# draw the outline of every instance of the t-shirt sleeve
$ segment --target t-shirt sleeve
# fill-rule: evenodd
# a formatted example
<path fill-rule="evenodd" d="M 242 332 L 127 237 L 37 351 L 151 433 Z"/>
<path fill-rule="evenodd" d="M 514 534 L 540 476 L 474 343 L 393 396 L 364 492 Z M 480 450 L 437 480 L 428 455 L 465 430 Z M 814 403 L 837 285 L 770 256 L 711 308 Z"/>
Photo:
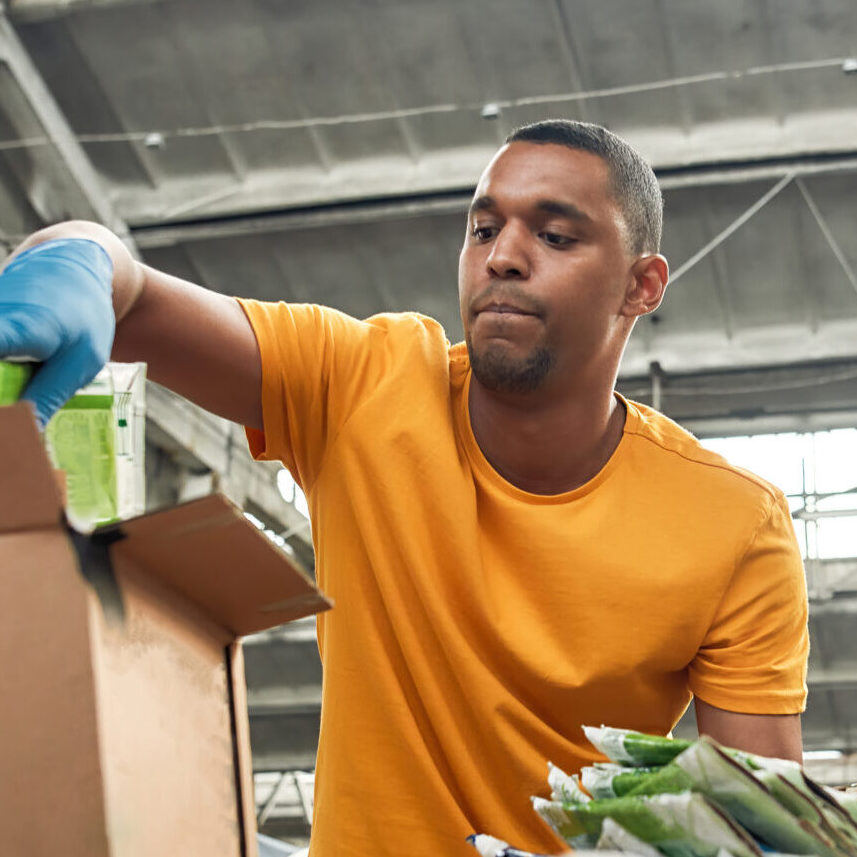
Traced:
<path fill-rule="evenodd" d="M 272 303 L 241 299 L 240 304 L 248 317 L 257 339 L 261 355 L 263 430 L 246 429 L 250 451 L 257 460 L 281 460 L 305 491 L 309 489 L 323 465 L 326 450 L 356 405 L 362 392 L 372 385 L 372 374 L 383 370 L 372 362 L 372 341 L 384 335 L 381 328 L 329 308 L 307 304 Z"/>
<path fill-rule="evenodd" d="M 802 561 L 785 496 L 778 492 L 740 558 L 704 641 L 689 668 L 690 687 L 694 694 L 711 705 L 730 711 L 759 714 L 797 714 L 805 708 L 807 659 L 809 647 L 807 593 Z"/>

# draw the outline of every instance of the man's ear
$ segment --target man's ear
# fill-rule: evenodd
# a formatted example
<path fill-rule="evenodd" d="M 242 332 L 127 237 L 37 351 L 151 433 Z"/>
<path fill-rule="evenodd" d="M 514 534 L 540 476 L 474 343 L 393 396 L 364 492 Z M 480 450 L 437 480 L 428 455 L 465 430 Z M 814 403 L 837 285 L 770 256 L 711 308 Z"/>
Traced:
<path fill-rule="evenodd" d="M 626 295 L 622 311 L 622 315 L 630 317 L 638 317 L 652 312 L 658 308 L 664 296 L 669 277 L 669 270 L 666 258 L 659 254 L 644 255 L 635 261 L 631 269 L 632 281 Z"/>

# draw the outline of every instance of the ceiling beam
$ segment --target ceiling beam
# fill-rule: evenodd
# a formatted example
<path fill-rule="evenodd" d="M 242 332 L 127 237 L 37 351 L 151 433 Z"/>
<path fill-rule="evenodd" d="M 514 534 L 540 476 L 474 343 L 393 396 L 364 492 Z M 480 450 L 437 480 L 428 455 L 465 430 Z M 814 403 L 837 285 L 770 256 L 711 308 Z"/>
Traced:
<path fill-rule="evenodd" d="M 772 364 L 734 368 L 706 369 L 682 373 L 659 370 L 658 382 L 661 410 L 697 435 L 704 437 L 769 433 L 780 431 L 813 431 L 854 426 L 857 412 L 857 359 L 851 356 L 841 359 L 819 360 L 777 365 Z M 626 397 L 647 404 L 652 402 L 653 391 L 651 375 L 621 374 L 617 389 Z"/>
<path fill-rule="evenodd" d="M 275 716 L 280 716 L 292 714 L 302 714 L 320 711 L 321 705 L 321 682 L 312 685 L 271 687 L 260 689 L 248 688 L 247 704 L 250 717 Z"/>
<path fill-rule="evenodd" d="M 313 228 L 321 228 L 381 222 L 396 219 L 465 214 L 472 197 L 472 189 L 415 197 L 406 197 L 275 211 L 251 215 L 133 228 L 134 237 L 140 249 L 154 249 L 181 244 L 188 241 L 212 240 L 273 232 L 278 233 Z"/>
<path fill-rule="evenodd" d="M 156 225 L 132 225 L 132 232 L 139 247 L 144 250 L 176 245 L 186 242 L 212 240 L 264 233 L 277 233 L 303 229 L 353 225 L 394 219 L 428 217 L 448 215 L 464 215 L 472 197 L 473 187 L 461 187 L 437 192 L 307 206 L 286 207 L 261 213 L 226 215 L 205 219 Z M 857 172 L 857 150 L 832 156 L 809 155 L 800 157 L 728 164 L 702 164 L 656 171 L 662 189 L 709 186 L 781 179 L 785 176 L 810 176 Z"/>
<path fill-rule="evenodd" d="M 262 646 L 274 642 L 304 643 L 315 644 L 317 640 L 316 627 L 316 616 L 312 615 L 245 637 L 242 642 L 245 647 Z"/>
<path fill-rule="evenodd" d="M 847 615 L 857 617 L 857 597 L 851 596 L 836 596 L 824 600 L 810 601 L 810 617 L 818 617 L 834 615 Z M 841 560 L 837 564 L 846 569 L 846 575 L 850 572 L 852 584 L 857 584 L 857 560 Z M 844 589 L 848 582 L 848 577 L 843 575 L 839 581 L 840 587 Z M 857 587 L 855 586 L 849 591 L 854 591 Z"/>
<path fill-rule="evenodd" d="M 289 541 L 298 541 L 308 552 L 312 551 L 309 522 L 293 505 L 285 501 L 277 488 L 276 479 L 282 464 L 254 462 L 249 454 L 243 432 L 237 425 L 208 412 L 161 386 L 149 382 L 146 393 L 147 439 L 187 463 L 200 465 L 217 474 L 216 486 L 231 500 L 242 508 L 252 505 L 283 532 L 290 532 Z"/>
<path fill-rule="evenodd" d="M 284 748 L 274 749 L 262 749 L 253 753 L 252 763 L 254 772 L 259 772 L 291 770 L 305 771 L 315 769 L 317 746 L 313 745 L 288 749 Z"/>
<path fill-rule="evenodd" d="M 129 186 L 117 188 L 117 202 L 132 226 L 160 225 L 165 221 L 188 222 L 187 210 L 196 211 L 195 219 L 227 218 L 267 211 L 281 211 L 312 207 L 334 207 L 367 199 L 431 198 L 434 194 L 469 193 L 496 150 L 498 142 L 486 133 L 479 142 L 459 147 L 442 147 L 424 152 L 417 163 L 405 156 L 380 159 L 358 157 L 339 162 L 333 179 L 329 173 L 290 163 L 287 154 L 279 167 L 252 171 L 241 184 L 228 176 L 190 175 L 176 177 L 158 190 Z M 665 189 L 768 179 L 775 180 L 786 174 L 805 175 L 855 170 L 857 150 L 850 142 L 853 137 L 853 111 L 845 110 L 799 114 L 784 129 L 766 118 L 748 122 L 725 120 L 689 135 L 661 126 L 644 129 L 629 129 L 626 136 L 653 165 Z M 196 129 L 199 134 L 216 135 L 222 128 Z M 234 132 L 252 135 L 256 126 L 251 124 Z M 314 129 L 312 119 L 300 120 L 300 128 Z M 169 148 L 172 139 L 167 132 L 164 145 Z M 292 122 L 286 130 L 296 130 Z M 172 214 L 181 209 L 182 217 Z"/>
<path fill-rule="evenodd" d="M 82 9 L 99 8 L 121 6 L 154 4 L 163 0 L 6 0 L 6 6 L 9 15 L 17 21 L 28 22 L 51 19 Z"/>
<path fill-rule="evenodd" d="M 809 669 L 807 677 L 807 682 L 812 691 L 850 689 L 857 687 L 857 663 L 846 667 L 841 667 L 822 669 Z"/>
<path fill-rule="evenodd" d="M 0 76 L 0 105 L 22 138 L 45 138 L 26 149 L 34 167 L 23 188 L 34 210 L 47 223 L 62 219 L 75 218 L 93 220 L 103 224 L 119 235 L 136 257 L 137 251 L 125 221 L 120 217 L 103 187 L 98 175 L 6 15 L 0 11 L 0 62 L 9 74 Z"/>

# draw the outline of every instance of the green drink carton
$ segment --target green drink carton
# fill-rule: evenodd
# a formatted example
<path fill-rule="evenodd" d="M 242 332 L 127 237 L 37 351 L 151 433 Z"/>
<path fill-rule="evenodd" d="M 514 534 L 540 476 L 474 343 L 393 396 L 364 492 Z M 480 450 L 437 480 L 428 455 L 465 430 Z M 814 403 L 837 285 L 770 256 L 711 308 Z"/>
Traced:
<path fill-rule="evenodd" d="M 65 472 L 67 496 L 66 514 L 71 525 L 82 532 L 90 532 L 97 526 L 145 512 L 144 431 L 145 363 L 125 364 L 109 363 L 90 384 L 80 390 L 51 419 L 45 429 L 45 442 L 53 466 Z"/>
<path fill-rule="evenodd" d="M 14 404 L 20 397 L 33 372 L 34 365 L 31 361 L 18 362 L 14 361 L 0 360 L 0 406 Z"/>

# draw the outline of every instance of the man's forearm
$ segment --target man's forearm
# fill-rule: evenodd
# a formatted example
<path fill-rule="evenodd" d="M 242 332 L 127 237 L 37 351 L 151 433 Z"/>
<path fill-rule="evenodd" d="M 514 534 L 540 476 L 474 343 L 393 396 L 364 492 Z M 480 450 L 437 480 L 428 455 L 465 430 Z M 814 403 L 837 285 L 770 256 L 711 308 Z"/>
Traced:
<path fill-rule="evenodd" d="M 790 759 L 802 763 L 802 741 L 800 715 L 754 715 L 726 711 L 710 705 L 697 698 L 695 704 L 699 734 L 708 734 L 724 745 L 765 756 Z"/>

